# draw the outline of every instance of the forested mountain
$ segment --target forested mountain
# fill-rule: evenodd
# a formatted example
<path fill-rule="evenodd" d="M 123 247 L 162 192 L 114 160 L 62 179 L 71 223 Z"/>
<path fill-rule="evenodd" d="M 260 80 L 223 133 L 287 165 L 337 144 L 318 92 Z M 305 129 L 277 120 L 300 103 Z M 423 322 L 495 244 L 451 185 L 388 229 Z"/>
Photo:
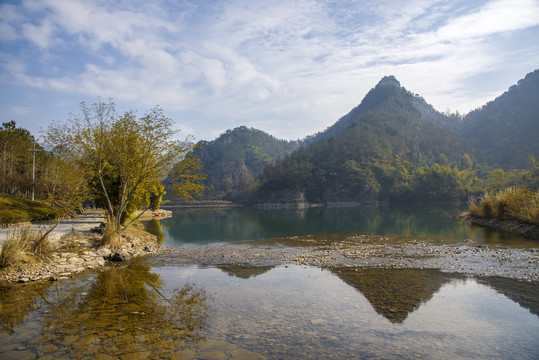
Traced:
<path fill-rule="evenodd" d="M 405 91 L 410 97 L 411 105 L 418 113 L 421 120 L 452 129 L 460 129 L 462 124 L 458 117 L 449 117 L 437 111 L 421 97 L 407 92 L 404 88 L 402 88 L 399 81 L 393 76 L 386 76 L 380 80 L 376 87 L 369 91 L 361 103 L 347 114 L 341 118 L 333 125 L 329 127 L 324 131 L 308 137 L 303 141 L 303 145 L 307 145 L 339 135 L 343 132 L 361 116 L 371 111 L 377 110 L 381 104 L 388 97 L 397 91 Z"/>
<path fill-rule="evenodd" d="M 290 141 L 280 140 L 260 130 L 242 126 L 232 130 L 228 130 L 213 141 L 203 141 L 199 143 L 201 147 L 197 152 L 204 166 L 204 171 L 207 176 L 205 198 L 218 199 L 224 198 L 230 193 L 245 190 L 262 172 L 265 167 L 279 157 L 283 158 L 299 146 L 298 141 Z"/>
<path fill-rule="evenodd" d="M 535 70 L 499 97 L 480 108 L 469 113 L 464 119 L 463 135 L 471 141 L 478 151 L 478 160 L 503 169 L 515 168 L 520 169 L 526 167 L 530 154 L 539 159 L 539 70 Z"/>
<path fill-rule="evenodd" d="M 302 202 L 315 203 L 331 203 L 424 200 L 466 200 L 469 195 L 485 189 L 496 189 L 503 185 L 509 186 L 530 184 L 529 170 L 515 170 L 505 173 L 503 169 L 521 169 L 538 167 L 534 157 L 539 158 L 539 70 L 535 70 L 495 100 L 465 116 L 443 114 L 437 111 L 421 97 L 408 91 L 392 76 L 386 76 L 367 94 L 360 104 L 324 131 L 308 137 L 299 143 L 280 140 L 258 130 L 242 127 L 228 131 L 212 142 L 204 142 L 200 153 L 211 188 L 206 198 L 227 198 L 248 203 Z"/>
<path fill-rule="evenodd" d="M 472 189 L 474 177 L 472 173 L 463 170 L 472 166 L 473 148 L 454 130 L 461 124 L 451 124 L 455 120 L 437 112 L 420 98 L 404 89 L 394 77 L 384 77 L 365 97 L 361 104 L 327 130 L 310 139 L 310 145 L 302 147 L 281 161 L 265 169 L 262 180 L 254 198 L 258 202 L 275 201 L 275 193 L 291 194 L 299 192 L 308 203 L 354 202 L 372 202 L 380 200 L 462 198 Z"/>

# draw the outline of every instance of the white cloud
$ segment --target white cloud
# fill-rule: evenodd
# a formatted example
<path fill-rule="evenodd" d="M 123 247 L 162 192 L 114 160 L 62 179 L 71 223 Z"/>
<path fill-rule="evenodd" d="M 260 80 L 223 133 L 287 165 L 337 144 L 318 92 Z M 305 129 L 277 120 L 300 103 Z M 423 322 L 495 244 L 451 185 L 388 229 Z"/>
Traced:
<path fill-rule="evenodd" d="M 348 0 L 332 2 L 310 0 L 249 2 L 234 0 L 219 2 L 120 2 L 69 0 L 26 0 L 19 6 L 2 6 L 0 14 L 0 41 L 13 47 L 0 55 L 4 61 L 0 79 L 5 82 L 80 95 L 81 99 L 98 96 L 129 102 L 135 107 L 159 104 L 173 111 L 189 111 L 196 114 L 191 122 L 183 125 L 197 130 L 197 117 L 216 122 L 219 132 L 246 122 L 251 126 L 264 125 L 278 135 L 297 138 L 325 128 L 357 104 L 368 90 L 384 75 L 394 74 L 409 89 L 422 95 L 437 106 L 468 109 L 484 99 L 485 94 L 475 94 L 462 85 L 474 74 L 496 70 L 523 51 L 531 58 L 538 58 L 539 45 L 530 45 L 525 49 L 508 49 L 492 39 L 498 36 L 517 36 L 521 29 L 537 29 L 539 21 L 539 4 L 533 0 L 465 2 L 414 0 L 403 3 L 391 0 L 379 2 Z M 23 38 L 36 45 L 35 49 L 17 40 Z M 520 67 L 530 66 L 530 60 L 520 60 Z M 21 44 L 13 48 L 15 39 Z"/>
<path fill-rule="evenodd" d="M 539 24 L 539 3 L 534 0 L 503 0 L 490 3 L 478 11 L 450 20 L 448 24 L 438 30 L 436 35 L 439 41 L 453 41 L 461 39 L 467 39 L 487 36 L 498 33 L 522 29 Z"/>
<path fill-rule="evenodd" d="M 54 31 L 54 26 L 51 22 L 47 21 L 43 21 L 40 25 L 27 24 L 22 25 L 22 32 L 24 37 L 38 45 L 40 48 L 45 49 L 50 47 L 53 40 L 52 36 Z"/>

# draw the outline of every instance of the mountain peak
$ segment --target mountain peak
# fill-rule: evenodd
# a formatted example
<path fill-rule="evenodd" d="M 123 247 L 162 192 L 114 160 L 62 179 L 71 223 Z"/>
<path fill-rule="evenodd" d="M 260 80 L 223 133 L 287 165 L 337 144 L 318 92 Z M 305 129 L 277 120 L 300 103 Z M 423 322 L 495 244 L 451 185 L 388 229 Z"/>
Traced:
<path fill-rule="evenodd" d="M 392 75 L 388 75 L 390 76 L 385 76 L 381 79 L 377 85 L 377 86 L 384 85 L 391 85 L 395 86 L 399 88 L 401 87 L 400 82 Z"/>

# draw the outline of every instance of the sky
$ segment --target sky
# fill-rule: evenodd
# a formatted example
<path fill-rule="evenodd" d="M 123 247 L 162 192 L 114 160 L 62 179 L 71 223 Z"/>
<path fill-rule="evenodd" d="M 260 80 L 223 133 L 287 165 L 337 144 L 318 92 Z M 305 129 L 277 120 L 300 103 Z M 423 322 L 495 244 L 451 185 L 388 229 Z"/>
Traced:
<path fill-rule="evenodd" d="M 394 75 L 406 89 L 421 96 L 438 110 L 465 114 L 500 95 L 539 66 L 539 0 L 440 0 L 259 0 L 186 1 L 182 0 L 32 0 L 18 1 L 0 0 L 0 122 L 16 121 L 17 125 L 37 135 L 51 124 L 64 122 L 73 114 L 80 114 L 80 102 L 93 103 L 113 99 L 119 112 L 134 110 L 141 116 L 158 104 L 183 135 L 191 134 L 198 140 L 212 140 L 228 129 L 244 125 L 265 131 L 278 138 L 295 140 L 324 130 L 355 107 L 383 76 Z"/>

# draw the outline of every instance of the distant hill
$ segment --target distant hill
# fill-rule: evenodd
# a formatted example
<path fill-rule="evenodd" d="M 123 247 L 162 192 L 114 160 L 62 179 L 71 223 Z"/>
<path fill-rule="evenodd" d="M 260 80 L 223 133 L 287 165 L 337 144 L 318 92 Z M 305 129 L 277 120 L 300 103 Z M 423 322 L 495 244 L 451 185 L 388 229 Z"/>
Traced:
<path fill-rule="evenodd" d="M 266 166 L 280 157 L 283 158 L 299 146 L 297 141 L 280 140 L 260 130 L 241 126 L 232 130 L 228 130 L 213 141 L 203 141 L 199 143 L 203 147 L 197 152 L 204 166 L 204 171 L 207 175 L 206 184 L 207 188 L 205 198 L 212 199 L 224 199 L 229 194 L 246 189 L 252 182 L 256 180 Z"/>
<path fill-rule="evenodd" d="M 515 168 L 519 169 L 526 167 L 529 155 L 533 155 L 539 160 L 539 70 L 534 70 L 503 94 L 482 107 L 471 112 L 464 118 L 462 134 L 472 142 L 478 151 L 479 161 L 484 162 L 492 166 L 507 169 Z"/>
<path fill-rule="evenodd" d="M 456 130 L 461 126 L 455 120 L 436 111 L 422 99 L 403 88 L 393 76 L 383 78 L 365 97 L 361 104 L 327 130 L 310 138 L 307 144 L 277 164 L 267 168 L 264 172 L 264 181 L 254 202 L 275 202 L 275 193 L 292 194 L 299 191 L 308 203 L 370 202 L 408 196 L 412 190 L 397 191 L 399 181 L 408 184 L 407 173 L 423 166 L 441 165 L 440 171 L 456 171 L 449 166 L 459 164 L 465 155 L 473 157 L 473 149 Z M 435 189 L 428 189 L 417 183 L 416 196 L 436 198 Z M 460 191 L 453 194 L 460 197 L 466 195 Z M 455 178 L 459 176 L 455 173 L 447 176 Z M 439 180 L 436 186 L 444 186 Z M 453 190 L 449 185 L 447 191 Z"/>

